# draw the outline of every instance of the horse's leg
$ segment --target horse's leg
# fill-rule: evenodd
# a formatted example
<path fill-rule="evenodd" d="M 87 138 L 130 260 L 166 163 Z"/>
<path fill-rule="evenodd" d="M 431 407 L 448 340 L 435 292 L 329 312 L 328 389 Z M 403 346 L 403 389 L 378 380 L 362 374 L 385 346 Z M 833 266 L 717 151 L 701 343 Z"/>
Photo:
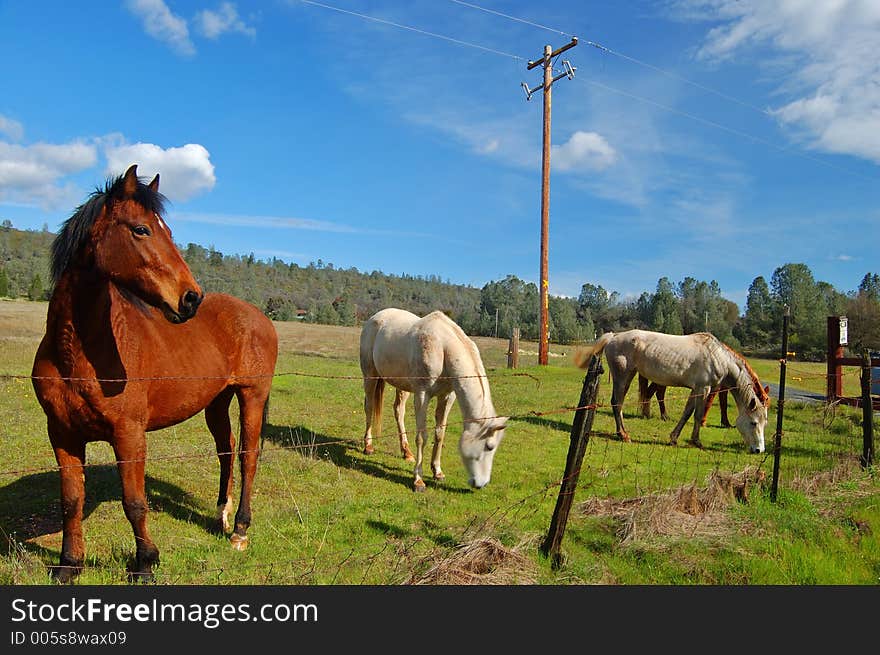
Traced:
<path fill-rule="evenodd" d="M 617 375 L 613 375 L 612 392 L 611 402 L 616 424 L 617 434 L 623 441 L 627 442 L 631 441 L 630 437 L 625 428 L 622 413 L 622 406 L 623 400 L 626 396 L 632 381 L 637 371 L 633 370 L 631 371 L 621 371 Z"/>
<path fill-rule="evenodd" d="M 409 448 L 405 424 L 405 406 L 410 394 L 406 391 L 397 388 L 393 408 L 398 430 L 401 453 L 406 461 L 414 462 L 415 458 Z"/>
<path fill-rule="evenodd" d="M 660 419 L 664 421 L 668 420 L 668 415 L 665 402 L 665 395 L 667 387 L 660 385 L 655 385 L 655 391 L 660 412 Z"/>
<path fill-rule="evenodd" d="M 230 540 L 233 548 L 237 550 L 246 550 L 248 543 L 247 531 L 251 522 L 251 501 L 253 486 L 260 450 L 260 440 L 265 418 L 265 410 L 269 392 L 268 387 L 246 387 L 235 390 L 239 405 L 240 423 L 240 442 L 239 453 L 241 488 L 240 499 L 235 518 L 234 530 Z"/>
<path fill-rule="evenodd" d="M 455 395 L 453 391 L 448 394 L 438 396 L 437 401 L 437 406 L 435 412 L 435 433 L 431 464 L 434 478 L 440 480 L 445 479 L 445 475 L 441 469 L 441 454 L 449 415 L 455 400 Z"/>
<path fill-rule="evenodd" d="M 649 380 L 640 374 L 638 376 L 639 396 L 641 407 L 641 413 L 643 418 L 651 418 L 651 406 L 650 401 L 655 387 Z"/>
<path fill-rule="evenodd" d="M 117 467 L 121 481 L 123 510 L 133 530 L 136 544 L 136 556 L 134 567 L 130 572 L 131 578 L 136 581 L 152 581 L 152 567 L 159 562 L 159 551 L 151 539 L 147 526 L 148 505 L 146 501 L 145 477 L 146 439 L 143 427 L 132 425 L 117 429 L 112 443 L 117 462 Z"/>
<path fill-rule="evenodd" d="M 428 404 L 430 399 L 425 391 L 416 391 L 413 395 L 416 423 L 417 427 L 416 444 L 416 452 L 414 472 L 414 491 L 419 492 L 425 492 L 426 486 L 422 478 L 422 468 L 424 448 L 426 440 L 426 434 L 427 414 Z"/>
<path fill-rule="evenodd" d="M 728 407 L 728 389 L 721 389 L 718 394 L 719 405 L 721 413 L 721 426 L 724 428 L 730 428 L 732 425 L 729 420 L 727 411 Z"/>
<path fill-rule="evenodd" d="M 707 407 L 707 398 L 711 393 L 711 387 L 707 386 L 700 389 L 695 389 L 692 394 L 693 398 L 693 409 L 694 417 L 692 435 L 690 441 L 694 445 L 702 449 L 702 445 L 699 438 L 699 434 L 702 423 L 702 418 L 708 410 Z"/>
<path fill-rule="evenodd" d="M 705 401 L 704 411 L 702 412 L 701 426 L 706 426 L 707 422 L 708 414 L 715 397 L 718 393 L 718 388 L 711 388 Z"/>
<path fill-rule="evenodd" d="M 72 435 L 54 426 L 50 423 L 48 431 L 60 472 L 60 501 L 62 513 L 63 535 L 59 566 L 52 569 L 52 575 L 58 582 L 67 583 L 80 573 L 83 567 L 85 550 L 82 523 L 85 494 L 83 467 L 85 459 L 85 442 L 78 440 Z"/>
<path fill-rule="evenodd" d="M 214 439 L 220 466 L 219 491 L 217 503 L 217 520 L 219 530 L 225 534 L 231 532 L 232 527 L 229 520 L 229 516 L 232 506 L 231 495 L 233 484 L 233 465 L 235 454 L 235 436 L 232 430 L 229 414 L 229 408 L 233 395 L 233 389 L 226 389 L 211 402 L 205 409 L 205 419 L 208 427 Z"/>
<path fill-rule="evenodd" d="M 672 445 L 676 445 L 681 431 L 694 411 L 695 399 L 693 392 L 688 397 L 682 416 L 673 429 L 670 434 L 670 441 Z"/>

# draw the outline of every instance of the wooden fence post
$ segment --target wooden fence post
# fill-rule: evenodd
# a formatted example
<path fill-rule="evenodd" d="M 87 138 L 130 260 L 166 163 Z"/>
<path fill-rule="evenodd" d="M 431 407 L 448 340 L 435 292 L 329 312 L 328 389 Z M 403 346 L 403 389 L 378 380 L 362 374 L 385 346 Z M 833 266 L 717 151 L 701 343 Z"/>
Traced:
<path fill-rule="evenodd" d="M 592 355 L 583 385 L 581 394 L 573 420 L 570 437 L 570 443 L 565 470 L 556 504 L 547 535 L 541 547 L 543 554 L 550 557 L 552 568 L 558 568 L 563 562 L 563 556 L 561 552 L 561 545 L 580 472 L 582 461 L 588 444 L 594 418 L 600 377 L 603 372 L 600 357 Z"/>
<path fill-rule="evenodd" d="M 873 461 L 874 446 L 873 437 L 873 402 L 871 394 L 871 378 L 872 374 L 871 359 L 869 351 L 864 349 L 862 359 L 863 361 L 861 375 L 861 382 L 863 422 L 863 451 L 860 461 L 862 468 L 866 468 L 872 465 Z"/>
<path fill-rule="evenodd" d="M 774 439 L 774 451 L 773 472 L 770 497 L 771 501 L 775 502 L 777 498 L 783 426 L 784 403 L 786 376 L 786 365 L 788 353 L 788 330 L 790 311 L 789 305 L 784 305 L 783 312 L 782 344 L 780 364 L 780 372 L 777 411 L 777 424 Z"/>
<path fill-rule="evenodd" d="M 519 348 L 520 330 L 519 326 L 512 329 L 512 334 L 509 340 L 509 343 L 507 355 L 507 368 L 518 368 L 518 362 Z"/>
<path fill-rule="evenodd" d="M 835 403 L 842 395 L 842 369 L 839 361 L 843 356 L 843 346 L 841 342 L 841 316 L 827 316 L 827 341 L 826 364 L 827 375 L 826 388 L 826 403 Z"/>

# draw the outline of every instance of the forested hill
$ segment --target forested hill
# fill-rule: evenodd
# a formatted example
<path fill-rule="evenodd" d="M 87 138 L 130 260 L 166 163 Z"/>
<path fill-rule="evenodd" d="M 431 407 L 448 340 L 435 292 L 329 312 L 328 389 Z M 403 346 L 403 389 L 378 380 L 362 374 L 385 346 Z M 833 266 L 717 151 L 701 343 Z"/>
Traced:
<path fill-rule="evenodd" d="M 688 277 L 677 283 L 661 276 L 653 293 L 645 291 L 637 298 L 625 298 L 585 280 L 578 298 L 549 297 L 550 342 L 565 344 L 590 341 L 603 331 L 637 327 L 676 334 L 708 330 L 733 347 L 750 353 L 776 355 L 780 346 L 782 305 L 791 307 L 789 345 L 803 358 L 820 359 L 824 356 L 826 315 L 849 315 L 850 347 L 880 348 L 880 275 L 867 273 L 854 291 L 842 292 L 825 282 L 815 280 L 806 264 L 788 263 L 776 268 L 769 282 L 759 274 L 751 284 L 743 314 L 736 304 L 724 298 L 718 283 Z M 266 261 L 250 256 L 229 255 L 191 243 L 180 249 L 204 290 L 229 293 L 255 304 L 274 320 L 302 320 L 321 324 L 358 325 L 379 309 L 396 305 L 420 315 L 439 309 L 447 313 L 470 335 L 507 337 L 518 326 L 524 339 L 537 340 L 539 296 L 537 286 L 511 275 L 478 288 L 447 282 L 437 276 L 419 277 L 337 267 L 319 260 L 304 267 L 277 259 Z M 47 299 L 50 293 L 49 255 L 54 234 L 48 231 L 25 231 L 14 228 L 9 221 L 0 224 L 0 297 Z"/>

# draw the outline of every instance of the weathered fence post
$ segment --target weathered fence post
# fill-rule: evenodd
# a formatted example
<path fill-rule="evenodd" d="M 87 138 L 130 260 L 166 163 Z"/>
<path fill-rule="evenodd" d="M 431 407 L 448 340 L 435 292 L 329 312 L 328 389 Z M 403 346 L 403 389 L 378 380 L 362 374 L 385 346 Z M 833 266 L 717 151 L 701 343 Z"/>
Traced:
<path fill-rule="evenodd" d="M 847 318 L 843 316 L 828 316 L 827 321 L 827 342 L 826 365 L 827 374 L 826 387 L 826 403 L 835 403 L 842 395 L 842 369 L 840 361 L 843 357 L 844 351 L 843 347 L 848 340 L 847 329 Z"/>
<path fill-rule="evenodd" d="M 873 401 L 871 395 L 871 378 L 872 374 L 871 359 L 869 351 L 865 349 L 862 357 L 863 361 L 861 375 L 861 390 L 863 418 L 863 451 L 860 461 L 862 468 L 866 468 L 872 465 L 874 449 L 873 434 Z"/>
<path fill-rule="evenodd" d="M 780 373 L 777 408 L 777 424 L 774 439 L 774 453 L 773 472 L 770 498 L 773 503 L 777 498 L 780 460 L 783 428 L 784 400 L 786 376 L 786 365 L 788 353 L 788 328 L 790 309 L 788 305 L 784 305 L 783 314 L 782 343 L 780 365 Z"/>
<path fill-rule="evenodd" d="M 582 461 L 588 444 L 594 418 L 600 377 L 603 372 L 600 357 L 592 355 L 583 385 L 581 394 L 573 420 L 564 476 L 561 482 L 558 497 L 547 535 L 541 547 L 543 554 L 550 557 L 553 568 L 558 568 L 563 562 L 561 545 L 580 472 Z"/>
<path fill-rule="evenodd" d="M 514 327 L 509 341 L 507 356 L 507 368 L 518 368 L 518 363 L 519 347 L 520 331 L 520 327 Z"/>

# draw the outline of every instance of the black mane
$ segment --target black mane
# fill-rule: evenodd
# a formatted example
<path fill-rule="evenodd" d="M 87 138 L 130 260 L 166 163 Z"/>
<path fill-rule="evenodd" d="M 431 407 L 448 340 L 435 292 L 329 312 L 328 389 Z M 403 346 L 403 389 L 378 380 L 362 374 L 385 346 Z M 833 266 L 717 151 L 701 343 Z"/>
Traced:
<path fill-rule="evenodd" d="M 121 196 L 124 175 L 120 175 L 106 180 L 104 188 L 97 187 L 89 196 L 62 225 L 52 244 L 51 253 L 51 272 L 53 284 L 57 284 L 62 275 L 88 240 L 95 221 L 108 201 Z M 162 216 L 164 211 L 165 196 L 153 190 L 139 179 L 133 199 L 147 210 Z"/>

